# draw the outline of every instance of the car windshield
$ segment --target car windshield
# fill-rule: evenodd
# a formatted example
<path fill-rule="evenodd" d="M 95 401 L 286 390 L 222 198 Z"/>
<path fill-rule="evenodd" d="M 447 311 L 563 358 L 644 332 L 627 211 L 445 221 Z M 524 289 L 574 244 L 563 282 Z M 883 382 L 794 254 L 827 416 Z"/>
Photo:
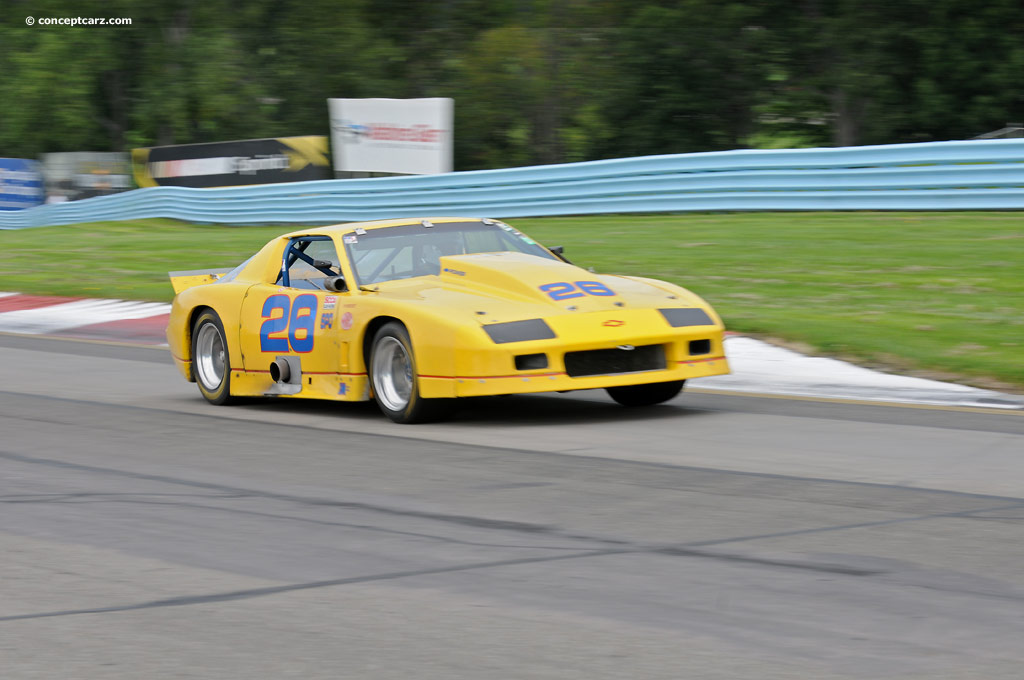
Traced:
<path fill-rule="evenodd" d="M 549 259 L 556 259 L 552 254 L 525 235 L 503 223 L 464 222 L 436 224 L 428 227 L 421 223 L 349 233 L 343 236 L 343 242 L 360 286 L 411 277 L 440 274 L 439 258 L 443 256 L 507 251 L 530 254 Z"/>

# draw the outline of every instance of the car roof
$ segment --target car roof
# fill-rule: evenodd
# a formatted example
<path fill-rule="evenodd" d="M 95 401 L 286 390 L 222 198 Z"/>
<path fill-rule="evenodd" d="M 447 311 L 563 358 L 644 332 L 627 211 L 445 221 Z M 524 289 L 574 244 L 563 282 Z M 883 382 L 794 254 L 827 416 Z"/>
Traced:
<path fill-rule="evenodd" d="M 323 235 L 336 236 L 353 231 L 358 228 L 369 230 L 400 226 L 420 224 L 425 220 L 438 224 L 460 222 L 479 222 L 482 218 L 468 217 L 409 217 L 403 218 L 362 222 L 351 222 L 306 229 L 285 234 L 284 237 L 312 235 Z"/>

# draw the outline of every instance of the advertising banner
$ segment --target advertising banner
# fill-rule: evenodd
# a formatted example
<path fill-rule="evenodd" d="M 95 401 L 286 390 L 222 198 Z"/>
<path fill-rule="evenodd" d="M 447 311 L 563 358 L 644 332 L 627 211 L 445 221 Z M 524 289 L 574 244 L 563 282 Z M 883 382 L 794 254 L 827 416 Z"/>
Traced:
<path fill-rule="evenodd" d="M 334 167 L 336 172 L 374 172 L 408 174 L 434 174 L 452 171 L 453 116 L 453 100 L 449 98 L 399 99 L 333 99 L 328 99 Z"/>
<path fill-rule="evenodd" d="M 323 136 L 303 136 L 144 148 L 132 150 L 132 163 L 136 182 L 140 187 L 175 186 L 206 188 L 328 179 L 332 179 L 327 138 Z"/>
<path fill-rule="evenodd" d="M 40 158 L 46 186 L 47 202 L 58 202 L 68 200 L 75 200 L 110 194 L 132 189 L 129 154 L 122 152 L 62 152 L 42 154 Z"/>
<path fill-rule="evenodd" d="M 37 161 L 22 159 L 0 158 L 0 210 L 15 210 L 27 208 L 42 204 L 44 200 L 43 179 Z"/>

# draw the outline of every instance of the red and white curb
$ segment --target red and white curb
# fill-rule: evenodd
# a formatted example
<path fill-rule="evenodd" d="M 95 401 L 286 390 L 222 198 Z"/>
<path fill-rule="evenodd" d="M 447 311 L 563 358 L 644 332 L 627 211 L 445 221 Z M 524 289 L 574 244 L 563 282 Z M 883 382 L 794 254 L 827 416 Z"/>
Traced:
<path fill-rule="evenodd" d="M 949 383 L 884 373 L 833 359 L 808 356 L 748 337 L 729 335 L 724 345 L 733 374 L 690 380 L 688 386 L 711 390 L 838 399 L 1024 410 L 1024 397 Z M 31 335 L 41 335 L 158 346 L 166 345 L 165 333 L 170 304 L 129 301 L 36 296 L 0 292 L 0 332 Z"/>
<path fill-rule="evenodd" d="M 1008 394 L 957 384 L 881 372 L 830 358 L 809 356 L 748 337 L 734 336 L 725 340 L 726 354 L 732 374 L 689 380 L 686 386 L 727 391 L 852 400 L 879 401 L 913 404 L 1011 409 L 1024 409 L 1024 396 Z"/>
<path fill-rule="evenodd" d="M 81 299 L 0 292 L 0 332 L 31 335 L 43 335 L 150 345 L 166 345 L 165 331 L 170 309 L 170 304 L 132 301 L 97 299 Z"/>

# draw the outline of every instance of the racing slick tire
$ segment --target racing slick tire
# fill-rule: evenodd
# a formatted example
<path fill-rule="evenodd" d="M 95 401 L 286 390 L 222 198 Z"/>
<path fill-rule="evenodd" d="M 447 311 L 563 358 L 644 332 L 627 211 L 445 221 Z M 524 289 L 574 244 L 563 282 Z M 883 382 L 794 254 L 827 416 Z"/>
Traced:
<path fill-rule="evenodd" d="M 445 419 L 454 411 L 455 399 L 424 399 L 419 393 L 415 357 L 408 331 L 400 322 L 389 322 L 378 330 L 372 342 L 369 365 L 373 396 L 381 411 L 394 422 L 404 424 L 427 422 Z"/>
<path fill-rule="evenodd" d="M 638 407 L 654 405 L 670 400 L 680 393 L 686 381 L 675 381 L 647 384 L 612 387 L 606 388 L 607 393 L 616 402 L 627 407 Z"/>
<path fill-rule="evenodd" d="M 199 314 L 193 326 L 191 350 L 193 373 L 200 392 L 210 403 L 217 405 L 226 405 L 235 401 L 230 394 L 231 366 L 229 351 L 222 323 L 215 311 L 207 309 Z"/>

